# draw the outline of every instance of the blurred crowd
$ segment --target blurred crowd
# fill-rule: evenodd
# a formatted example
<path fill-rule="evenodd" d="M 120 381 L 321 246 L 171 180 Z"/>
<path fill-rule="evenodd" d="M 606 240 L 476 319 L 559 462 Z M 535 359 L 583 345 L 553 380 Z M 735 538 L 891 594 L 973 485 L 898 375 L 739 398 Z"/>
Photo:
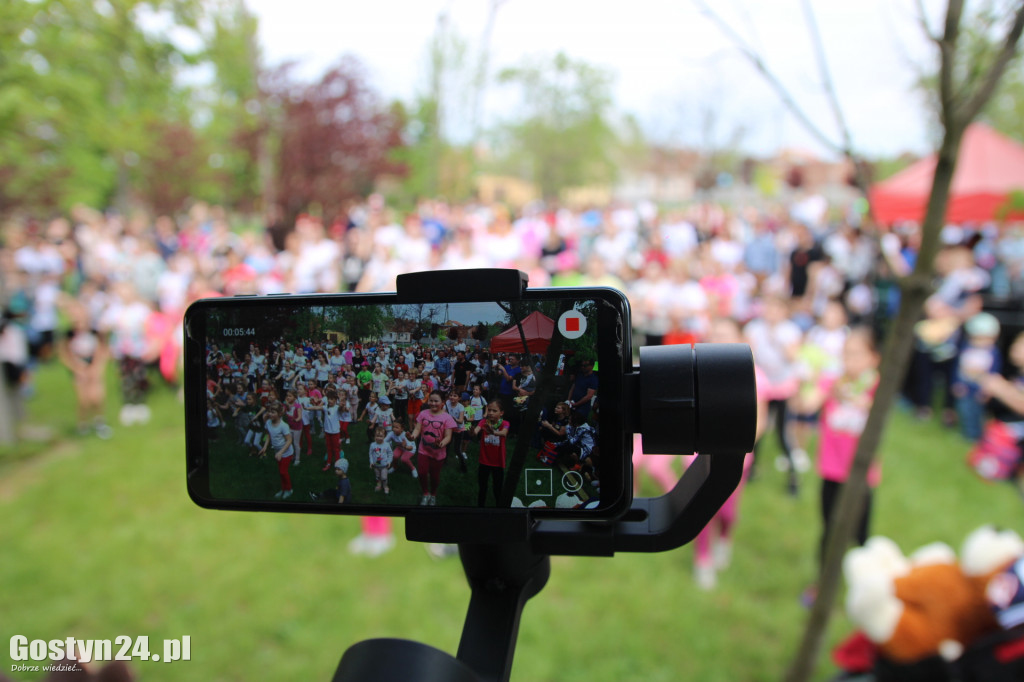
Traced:
<path fill-rule="evenodd" d="M 167 381 L 178 380 L 181 314 L 193 299 L 217 295 L 393 290 L 400 272 L 442 268 L 515 267 L 529 273 L 531 286 L 606 285 L 625 290 L 631 302 L 637 344 L 690 342 L 705 339 L 716 317 L 739 322 L 774 390 L 773 405 L 793 411 L 800 384 L 810 372 L 833 371 L 848 325 L 863 322 L 881 331 L 898 306 L 897 278 L 913 269 L 920 240 L 919 228 L 911 223 L 884 230 L 862 229 L 857 212 L 839 214 L 819 197 L 809 196 L 790 203 L 733 209 L 706 202 L 667 212 L 648 202 L 577 211 L 537 204 L 514 214 L 502 206 L 426 200 L 402 216 L 373 194 L 329 223 L 309 214 L 263 226 L 235 225 L 222 209 L 198 204 L 182 216 L 116 215 L 81 207 L 48 222 L 21 220 L 5 224 L 0 255 L 4 325 L 0 346 L 7 388 L 30 385 L 31 366 L 55 357 L 68 366 L 78 391 L 81 429 L 109 435 L 102 421 L 104 398 L 96 377 L 108 360 L 119 365 L 123 391 L 120 419 L 125 424 L 146 420 L 147 367 L 156 364 Z M 964 325 L 981 310 L 982 293 L 1010 300 L 1024 293 L 1024 229 L 1018 225 L 947 226 L 937 268 L 937 289 L 926 311 L 935 328 L 923 329 L 905 396 L 927 417 L 935 378 L 947 377 L 946 422 L 956 422 L 956 358 L 968 342 Z M 789 429 L 784 415 L 777 423 L 800 441 L 800 428 Z M 784 449 L 802 451 L 787 435 Z M 807 341 L 820 352 L 799 352 Z"/>

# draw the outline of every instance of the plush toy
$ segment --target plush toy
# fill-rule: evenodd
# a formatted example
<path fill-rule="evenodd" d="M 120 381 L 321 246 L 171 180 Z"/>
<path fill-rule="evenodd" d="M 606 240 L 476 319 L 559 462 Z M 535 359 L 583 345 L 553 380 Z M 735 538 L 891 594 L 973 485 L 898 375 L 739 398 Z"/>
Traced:
<path fill-rule="evenodd" d="M 844 559 L 844 572 L 848 585 L 847 610 L 851 619 L 877 647 L 881 657 L 898 664 L 908 664 L 938 655 L 948 661 L 959 659 L 965 649 L 986 635 L 1021 625 L 1024 621 L 1024 542 L 1014 531 L 998 531 L 989 525 L 972 532 L 963 543 L 960 561 L 948 545 L 936 543 L 924 547 L 906 558 L 894 542 L 885 537 L 873 537 L 862 547 L 851 550 Z"/>
<path fill-rule="evenodd" d="M 941 542 L 923 547 L 908 558 L 888 538 L 874 537 L 863 547 L 852 550 L 844 560 L 844 571 L 848 583 L 847 610 L 851 618 L 878 647 L 880 655 L 894 663 L 910 663 L 939 655 L 948 660 L 958 659 L 966 646 L 998 627 L 991 610 L 980 594 L 974 581 L 963 572 L 952 549 Z"/>

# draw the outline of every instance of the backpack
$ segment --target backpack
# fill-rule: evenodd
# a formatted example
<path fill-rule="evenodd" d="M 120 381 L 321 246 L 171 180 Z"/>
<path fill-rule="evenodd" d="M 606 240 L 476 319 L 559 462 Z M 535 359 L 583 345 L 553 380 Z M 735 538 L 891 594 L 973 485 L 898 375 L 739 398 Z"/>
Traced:
<path fill-rule="evenodd" d="M 1006 480 L 1013 477 L 1019 469 L 1021 460 L 1021 449 L 1014 433 L 1006 423 L 996 420 L 990 420 L 986 425 L 981 439 L 972 449 L 968 455 L 967 461 L 979 476 L 987 480 Z"/>

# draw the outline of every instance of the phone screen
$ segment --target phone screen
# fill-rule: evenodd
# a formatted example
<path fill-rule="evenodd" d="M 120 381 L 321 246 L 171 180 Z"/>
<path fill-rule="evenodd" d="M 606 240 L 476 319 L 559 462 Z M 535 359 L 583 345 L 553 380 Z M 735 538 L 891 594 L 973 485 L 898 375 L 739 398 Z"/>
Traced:
<path fill-rule="evenodd" d="M 204 300 L 191 307 L 186 318 L 189 491 L 205 507 L 268 509 L 279 505 L 293 511 L 396 513 L 419 507 L 503 509 L 529 507 L 544 515 L 597 514 L 621 508 L 630 482 L 619 399 L 628 353 L 628 311 L 623 296 L 614 290 L 588 289 L 582 297 L 563 290 L 534 290 L 523 300 L 504 302 L 399 303 L 394 296 L 307 296 Z"/>

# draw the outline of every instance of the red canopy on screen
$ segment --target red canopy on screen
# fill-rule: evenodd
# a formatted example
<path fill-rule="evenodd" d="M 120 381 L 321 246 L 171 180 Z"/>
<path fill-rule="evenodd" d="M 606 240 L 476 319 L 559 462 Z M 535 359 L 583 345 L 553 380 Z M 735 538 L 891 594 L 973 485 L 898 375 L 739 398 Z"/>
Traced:
<path fill-rule="evenodd" d="M 554 321 L 538 311 L 535 311 L 521 321 L 529 352 L 542 353 L 546 351 L 552 337 L 554 329 Z M 491 352 L 505 352 L 520 353 L 524 352 L 518 326 L 514 325 L 492 338 L 490 345 Z"/>
<path fill-rule="evenodd" d="M 999 213 L 1010 193 L 1016 190 L 1024 191 L 1024 146 L 998 133 L 984 124 L 973 124 L 965 131 L 953 180 L 945 223 L 954 223 L 986 221 L 1002 217 Z M 875 184 L 870 191 L 872 209 L 877 220 L 884 224 L 907 220 L 919 222 L 923 220 L 937 157 L 933 155 L 919 161 L 885 181 Z M 1015 213 L 1011 217 L 1020 218 L 1024 215 Z"/>

